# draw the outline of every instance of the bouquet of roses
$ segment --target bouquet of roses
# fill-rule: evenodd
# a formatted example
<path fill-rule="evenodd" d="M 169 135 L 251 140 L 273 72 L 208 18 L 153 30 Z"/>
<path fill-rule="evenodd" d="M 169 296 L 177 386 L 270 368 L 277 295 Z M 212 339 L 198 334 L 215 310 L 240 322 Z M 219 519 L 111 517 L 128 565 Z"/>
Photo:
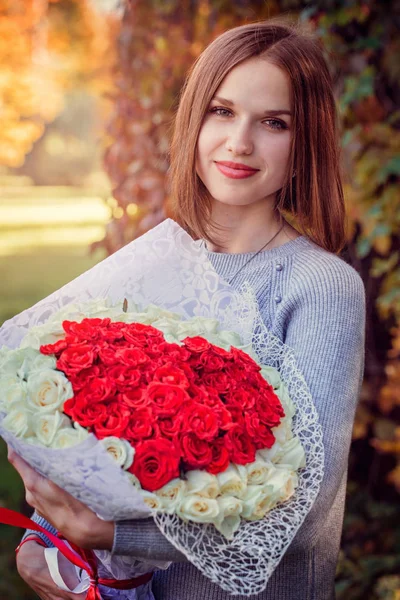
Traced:
<path fill-rule="evenodd" d="M 227 590 L 253 594 L 265 587 L 267 575 L 272 571 L 279 546 L 283 552 L 312 505 L 322 473 L 322 454 L 315 411 L 290 351 L 270 335 L 258 316 L 251 293 L 245 289 L 240 296 L 218 277 L 200 247 L 173 223 L 169 221 L 130 245 L 145 263 L 149 260 L 149 243 L 157 258 L 149 270 L 145 264 L 117 281 L 127 302 L 112 297 L 117 272 L 109 270 L 100 294 L 90 286 L 95 280 L 86 274 L 33 309 L 28 317 L 23 313 L 6 327 L 7 346 L 0 351 L 0 434 L 35 468 L 84 502 L 104 518 L 116 520 L 153 515 L 162 532 L 205 573 Z M 278 536 L 275 529 L 273 546 L 264 548 L 272 556 L 260 576 L 246 579 L 260 546 L 258 532 L 281 521 L 287 509 L 291 517 Z M 210 559 L 223 556 L 229 548 L 230 574 L 212 566 Z M 159 251 L 168 239 L 167 267 L 159 264 Z M 135 565 L 126 576 L 153 570 L 154 565 Z M 166 272 L 170 277 L 161 290 L 148 281 L 159 282 Z M 245 584 L 232 580 L 232 569 L 243 575 Z M 126 248 L 106 261 L 119 262 Z M 311 426 L 318 431 L 312 442 L 307 434 Z M 102 263 L 90 271 L 101 268 L 104 275 L 108 266 Z M 110 560 L 98 555 L 109 568 Z M 84 291 L 83 302 L 75 303 Z M 203 539 L 206 532 L 205 543 L 189 541 Z M 188 271 L 193 279 L 188 287 Z M 258 549 L 252 546 L 258 536 Z"/>

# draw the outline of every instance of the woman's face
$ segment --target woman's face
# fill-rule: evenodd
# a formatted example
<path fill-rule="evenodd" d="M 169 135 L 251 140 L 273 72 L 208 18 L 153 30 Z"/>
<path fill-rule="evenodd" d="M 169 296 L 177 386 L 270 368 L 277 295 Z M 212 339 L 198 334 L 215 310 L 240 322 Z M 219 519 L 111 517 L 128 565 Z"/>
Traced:
<path fill-rule="evenodd" d="M 292 127 L 290 84 L 287 76 L 281 69 L 263 59 L 255 57 L 245 61 L 231 70 L 221 84 L 211 102 L 200 131 L 197 147 L 196 168 L 198 175 L 215 201 L 226 205 L 239 206 L 253 205 L 269 198 L 274 199 L 277 191 L 282 187 L 286 172 L 291 145 Z"/>

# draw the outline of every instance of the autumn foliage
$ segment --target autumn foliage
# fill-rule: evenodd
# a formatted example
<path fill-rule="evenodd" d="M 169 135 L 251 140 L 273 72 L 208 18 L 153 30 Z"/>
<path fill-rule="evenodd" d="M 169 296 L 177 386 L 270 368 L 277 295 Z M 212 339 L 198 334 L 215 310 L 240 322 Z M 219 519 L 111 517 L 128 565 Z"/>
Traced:
<path fill-rule="evenodd" d="M 110 42 L 117 26 L 115 18 L 103 16 L 96 12 L 90 0 L 0 0 L 0 102 L 2 118 L 0 133 L 0 164 L 10 167 L 17 167 L 23 164 L 25 157 L 30 151 L 35 141 L 43 134 L 46 124 L 52 121 L 62 110 L 65 91 L 76 86 L 95 86 L 103 91 L 109 89 L 111 82 L 109 74 L 115 56 Z"/>

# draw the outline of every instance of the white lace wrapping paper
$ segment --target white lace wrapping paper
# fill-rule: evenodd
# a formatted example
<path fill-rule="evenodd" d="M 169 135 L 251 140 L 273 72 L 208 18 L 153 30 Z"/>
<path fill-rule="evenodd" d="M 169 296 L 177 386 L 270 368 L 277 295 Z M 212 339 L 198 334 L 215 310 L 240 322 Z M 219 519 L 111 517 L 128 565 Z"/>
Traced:
<path fill-rule="evenodd" d="M 297 409 L 294 421 L 294 433 L 299 436 L 305 450 L 307 465 L 299 474 L 299 485 L 292 499 L 273 510 L 261 521 L 243 522 L 232 541 L 228 541 L 211 526 L 183 522 L 175 515 L 153 514 L 155 521 L 162 532 L 205 575 L 225 590 L 235 594 L 251 595 L 262 591 L 311 507 L 318 493 L 323 474 L 324 458 L 321 427 L 308 387 L 297 366 L 293 351 L 269 332 L 261 320 L 253 292 L 246 286 L 238 293 L 216 273 L 200 243 L 196 242 L 173 221 L 167 220 L 32 307 L 6 322 L 0 330 L 0 345 L 16 348 L 30 328 L 45 322 L 50 315 L 71 303 L 81 304 L 93 299 L 108 297 L 114 303 L 125 298 L 142 307 L 152 303 L 178 313 L 187 319 L 197 315 L 218 319 L 221 329 L 235 331 L 240 334 L 244 343 L 252 342 L 260 362 L 277 368 Z M 116 467 L 101 445 L 92 436 L 75 448 L 64 450 L 41 449 L 18 440 L 2 428 L 0 415 L 0 435 L 34 468 L 87 505 L 104 519 L 119 520 L 149 516 L 149 510 L 122 470 Z M 129 566 L 107 553 L 98 554 L 108 571 L 128 577 L 138 572 L 139 562 L 133 561 L 131 574 L 124 570 Z"/>

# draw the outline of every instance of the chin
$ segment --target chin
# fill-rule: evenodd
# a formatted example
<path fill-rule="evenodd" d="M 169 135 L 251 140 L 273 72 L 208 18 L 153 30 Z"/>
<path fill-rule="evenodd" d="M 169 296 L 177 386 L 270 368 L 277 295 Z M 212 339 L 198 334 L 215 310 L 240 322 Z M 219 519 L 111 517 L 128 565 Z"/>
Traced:
<path fill-rule="evenodd" d="M 235 207 L 243 207 L 253 205 L 260 201 L 260 200 L 252 198 L 250 193 L 245 196 L 246 197 L 236 196 L 236 197 L 232 194 L 228 196 L 213 196 L 213 201 L 218 204 Z"/>

